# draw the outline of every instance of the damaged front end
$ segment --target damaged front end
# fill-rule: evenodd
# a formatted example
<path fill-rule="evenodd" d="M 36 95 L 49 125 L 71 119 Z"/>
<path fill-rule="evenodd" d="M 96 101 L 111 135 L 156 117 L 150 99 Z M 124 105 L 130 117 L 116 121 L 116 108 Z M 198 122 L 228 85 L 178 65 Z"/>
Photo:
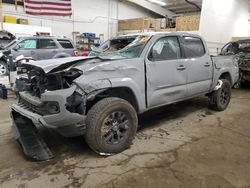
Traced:
<path fill-rule="evenodd" d="M 35 66 L 25 65 L 18 71 L 20 75 L 16 82 L 16 87 L 18 99 L 17 104 L 12 105 L 11 116 L 13 120 L 13 132 L 16 138 L 23 148 L 24 154 L 34 160 L 47 160 L 53 157 L 53 155 L 40 135 L 40 130 L 46 128 L 54 130 L 62 135 L 66 137 L 72 137 L 82 135 L 85 133 L 86 125 L 85 126 L 86 98 L 85 92 L 78 87 L 73 81 L 82 75 L 81 70 L 70 68 L 66 68 L 62 70 L 53 71 L 46 73 L 40 68 Z"/>
<path fill-rule="evenodd" d="M 246 81 L 250 81 L 250 53 L 246 53 L 242 52 L 238 54 L 239 59 L 239 63 L 240 77 L 240 82 Z"/>

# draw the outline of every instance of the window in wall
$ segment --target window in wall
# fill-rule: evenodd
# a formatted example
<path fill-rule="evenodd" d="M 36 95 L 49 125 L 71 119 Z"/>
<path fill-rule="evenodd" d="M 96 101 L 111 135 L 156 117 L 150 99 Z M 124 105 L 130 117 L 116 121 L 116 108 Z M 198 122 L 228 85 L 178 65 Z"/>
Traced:
<path fill-rule="evenodd" d="M 198 38 L 192 37 L 184 37 L 184 39 L 185 49 L 184 47 L 186 57 L 189 58 L 201 57 L 202 56 L 206 53 L 205 50 L 202 40 Z"/>
<path fill-rule="evenodd" d="M 180 59 L 181 57 L 181 52 L 179 42 L 177 37 L 166 37 L 162 38 L 155 43 L 151 50 L 151 58 L 155 61 L 167 60 Z"/>

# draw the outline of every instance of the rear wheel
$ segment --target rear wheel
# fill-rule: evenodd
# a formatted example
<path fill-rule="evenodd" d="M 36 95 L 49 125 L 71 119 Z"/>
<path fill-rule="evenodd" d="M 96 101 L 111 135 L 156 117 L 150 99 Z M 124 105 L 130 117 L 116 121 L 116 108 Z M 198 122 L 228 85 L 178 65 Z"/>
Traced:
<path fill-rule="evenodd" d="M 230 101 L 231 97 L 231 85 L 229 81 L 225 79 L 222 79 L 222 84 L 221 88 L 220 88 L 212 93 L 210 97 L 209 104 L 210 106 L 213 110 L 222 111 L 226 109 Z"/>
<path fill-rule="evenodd" d="M 6 63 L 2 61 L 0 61 L 0 76 L 3 76 L 8 74 L 8 67 Z"/>
<path fill-rule="evenodd" d="M 137 129 L 138 121 L 136 112 L 131 104 L 124 100 L 119 98 L 109 97 L 111 98 L 106 98 L 98 102 L 92 107 L 88 113 L 86 122 L 87 124 L 87 130 L 85 135 L 85 139 L 89 146 L 97 153 L 102 155 L 113 154 L 118 153 L 124 150 L 130 146 L 135 136 Z"/>

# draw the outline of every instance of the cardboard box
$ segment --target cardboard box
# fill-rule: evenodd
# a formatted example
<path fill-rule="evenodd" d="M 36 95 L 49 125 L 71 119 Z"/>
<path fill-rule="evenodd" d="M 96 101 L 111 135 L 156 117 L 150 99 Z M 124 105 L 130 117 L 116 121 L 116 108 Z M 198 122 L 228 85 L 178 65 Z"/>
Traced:
<path fill-rule="evenodd" d="M 20 24 L 28 25 L 28 19 L 17 19 L 17 23 Z"/>
<path fill-rule="evenodd" d="M 200 15 L 192 15 L 190 16 L 184 16 L 176 17 L 176 27 L 177 31 L 195 31 L 199 30 L 200 20 Z"/>
<path fill-rule="evenodd" d="M 164 29 L 155 30 L 158 32 L 176 32 L 176 28 L 166 28 Z"/>
<path fill-rule="evenodd" d="M 118 29 L 119 31 L 130 30 L 140 30 L 151 29 L 155 29 L 156 27 L 156 19 L 150 18 L 138 18 L 134 19 L 120 20 L 118 22 Z"/>
<path fill-rule="evenodd" d="M 155 29 L 157 30 L 161 29 L 165 29 L 167 25 L 167 21 L 166 18 L 158 18 L 160 19 L 155 19 Z"/>
<path fill-rule="evenodd" d="M 17 21 L 16 17 L 12 16 L 4 16 L 4 22 L 11 23 L 17 23 Z"/>

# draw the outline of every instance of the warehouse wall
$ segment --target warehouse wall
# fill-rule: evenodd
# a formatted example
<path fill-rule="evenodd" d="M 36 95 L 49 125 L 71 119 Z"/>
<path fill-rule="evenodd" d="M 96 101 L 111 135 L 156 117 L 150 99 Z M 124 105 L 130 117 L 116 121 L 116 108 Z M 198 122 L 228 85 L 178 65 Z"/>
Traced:
<path fill-rule="evenodd" d="M 73 14 L 71 17 L 43 17 L 31 16 L 24 14 L 24 10 L 23 7 L 19 6 L 16 12 L 14 5 L 3 4 L 3 11 L 4 15 L 12 15 L 16 16 L 20 18 L 29 18 L 29 25 L 36 25 L 40 26 L 51 27 L 53 35 L 64 35 L 72 38 L 72 31 L 87 32 L 94 32 L 98 34 L 104 34 L 105 39 L 106 39 L 117 34 L 117 19 L 124 19 L 142 17 L 156 17 L 156 14 L 149 11 L 138 6 L 132 4 L 125 1 L 113 0 L 72 0 L 72 4 Z"/>
<path fill-rule="evenodd" d="M 221 48 L 224 44 L 232 40 L 232 36 L 250 36 L 250 21 L 249 23 L 250 16 L 249 9 L 250 5 L 249 0 L 203 0 L 200 25 L 199 33 L 204 37 L 207 42 L 211 52 L 214 54 L 217 52 L 217 48 Z"/>

